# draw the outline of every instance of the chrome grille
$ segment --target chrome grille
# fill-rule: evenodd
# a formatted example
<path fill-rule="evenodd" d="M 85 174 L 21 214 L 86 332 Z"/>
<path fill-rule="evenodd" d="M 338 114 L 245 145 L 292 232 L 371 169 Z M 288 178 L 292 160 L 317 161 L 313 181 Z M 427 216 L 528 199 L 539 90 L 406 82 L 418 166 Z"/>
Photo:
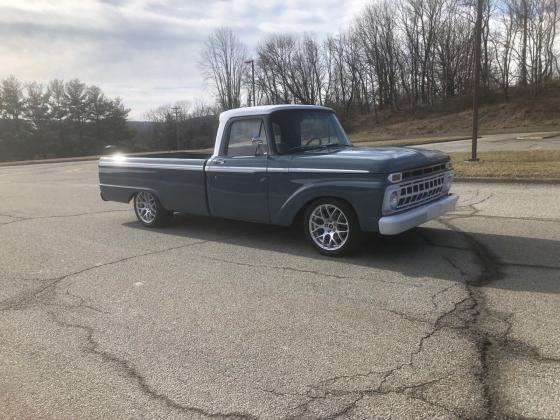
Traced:
<path fill-rule="evenodd" d="M 445 191 L 445 173 L 443 173 L 438 175 L 400 184 L 398 187 L 399 195 L 399 200 L 396 210 L 400 210 L 416 206 L 441 196 Z"/>

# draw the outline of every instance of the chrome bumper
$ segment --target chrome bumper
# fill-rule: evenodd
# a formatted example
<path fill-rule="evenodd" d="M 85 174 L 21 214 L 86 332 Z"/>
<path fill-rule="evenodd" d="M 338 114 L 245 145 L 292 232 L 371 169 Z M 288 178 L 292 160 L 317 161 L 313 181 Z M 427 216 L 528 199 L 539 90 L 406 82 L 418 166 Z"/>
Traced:
<path fill-rule="evenodd" d="M 401 233 L 435 218 L 455 209 L 459 196 L 452 194 L 438 200 L 408 211 L 395 215 L 382 217 L 379 221 L 379 233 L 386 235 L 393 235 Z"/>

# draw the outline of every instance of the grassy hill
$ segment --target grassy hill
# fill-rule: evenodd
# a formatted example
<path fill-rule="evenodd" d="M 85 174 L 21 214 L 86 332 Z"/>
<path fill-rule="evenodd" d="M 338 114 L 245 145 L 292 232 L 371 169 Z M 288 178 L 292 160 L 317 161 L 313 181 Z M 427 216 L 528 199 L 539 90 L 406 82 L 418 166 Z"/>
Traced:
<path fill-rule="evenodd" d="M 403 109 L 396 111 L 386 111 L 378 113 L 377 118 L 374 114 L 354 116 L 343 122 L 354 142 L 394 139 L 470 135 L 472 128 L 472 120 L 471 97 L 462 97 L 430 106 L 419 107 L 415 109 Z M 527 93 L 513 91 L 510 100 L 506 101 L 500 93 L 482 99 L 480 110 L 480 132 L 484 134 L 510 132 L 553 131 L 560 129 L 560 86 L 552 85 L 545 88 L 538 97 L 533 97 Z"/>

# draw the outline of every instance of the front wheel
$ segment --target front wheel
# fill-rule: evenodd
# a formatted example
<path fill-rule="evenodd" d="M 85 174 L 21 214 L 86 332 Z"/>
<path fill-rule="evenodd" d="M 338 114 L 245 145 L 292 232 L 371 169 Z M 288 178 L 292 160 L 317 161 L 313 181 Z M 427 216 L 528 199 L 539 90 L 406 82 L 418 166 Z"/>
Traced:
<path fill-rule="evenodd" d="M 140 191 L 134 197 L 134 210 L 139 221 L 146 227 L 156 227 L 163 226 L 168 223 L 174 212 L 164 209 L 157 197 L 152 193 L 145 191 Z"/>
<path fill-rule="evenodd" d="M 362 236 L 357 219 L 353 210 L 350 206 L 341 200 L 325 198 L 317 200 L 310 204 L 305 212 L 304 223 L 304 229 L 307 238 L 310 242 L 320 253 L 330 256 L 337 256 L 350 253 L 355 250 L 360 243 Z"/>

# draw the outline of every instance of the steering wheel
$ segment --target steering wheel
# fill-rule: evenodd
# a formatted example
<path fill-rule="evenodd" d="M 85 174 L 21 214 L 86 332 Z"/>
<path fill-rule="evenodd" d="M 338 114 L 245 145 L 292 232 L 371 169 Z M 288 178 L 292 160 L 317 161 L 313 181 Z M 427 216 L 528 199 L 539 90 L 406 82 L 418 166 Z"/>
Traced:
<path fill-rule="evenodd" d="M 305 141 L 305 146 L 309 146 L 312 142 L 317 141 L 320 143 L 317 145 L 322 145 L 323 143 L 323 142 L 322 138 L 315 137 L 310 139 L 306 142 Z"/>

